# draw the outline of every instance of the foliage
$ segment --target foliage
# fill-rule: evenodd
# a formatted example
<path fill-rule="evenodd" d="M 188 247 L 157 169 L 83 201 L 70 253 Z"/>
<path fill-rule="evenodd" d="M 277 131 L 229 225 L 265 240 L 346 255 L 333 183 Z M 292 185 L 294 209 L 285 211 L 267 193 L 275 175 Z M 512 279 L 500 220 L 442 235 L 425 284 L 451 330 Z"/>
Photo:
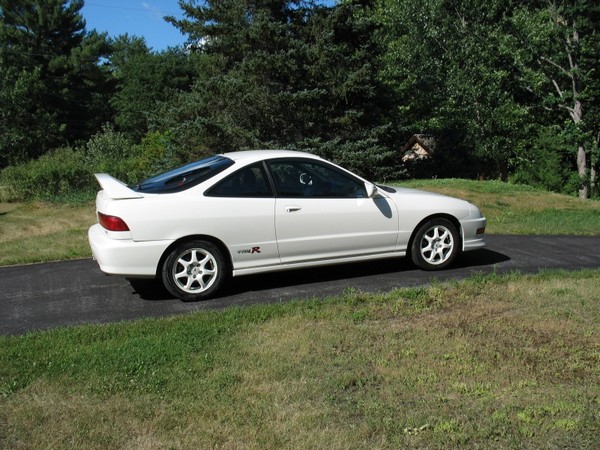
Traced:
<path fill-rule="evenodd" d="M 160 103 L 165 102 L 180 91 L 190 91 L 194 74 L 193 62 L 194 58 L 180 49 L 169 49 L 159 53 L 151 52 L 143 38 L 133 37 L 122 35 L 113 40 L 109 66 L 111 73 L 111 78 L 115 85 L 115 93 L 111 98 L 110 103 L 115 112 L 114 122 L 118 130 L 124 133 L 133 141 L 139 141 L 147 132 L 149 128 L 149 119 Z"/>
<path fill-rule="evenodd" d="M 56 119 L 56 113 L 39 107 L 43 100 L 45 88 L 40 78 L 41 69 L 37 68 L 31 71 L 7 66 L 0 53 L 0 106 L 0 159 L 0 168 L 8 165 L 26 161 L 31 158 L 42 154 L 49 149 L 48 141 L 54 141 L 58 139 L 59 129 Z"/>
<path fill-rule="evenodd" d="M 597 162 L 593 160 L 593 149 L 599 132 L 598 125 L 600 118 L 598 107 L 599 98 L 597 93 L 600 65 L 597 55 L 600 48 L 600 35 L 597 30 L 600 23 L 600 3 L 581 0 L 562 0 L 550 3 L 535 2 L 514 9 L 511 19 L 513 40 L 517 43 L 512 53 L 521 83 L 535 96 L 535 105 L 538 114 L 545 114 L 556 124 L 560 124 L 564 134 L 569 134 L 572 147 L 572 158 L 580 178 L 579 195 L 586 199 L 590 192 L 590 171 L 596 168 Z"/>
<path fill-rule="evenodd" d="M 572 171 L 580 174 L 580 194 L 587 191 L 597 173 L 598 161 L 593 149 L 597 147 L 599 124 L 597 89 L 600 78 L 597 54 L 600 50 L 600 7 L 598 3 L 581 0 L 518 3 L 508 0 L 454 2 L 449 0 L 382 0 L 379 14 L 386 24 L 388 49 L 385 59 L 384 79 L 400 94 L 399 114 L 409 120 L 408 133 L 430 133 L 440 140 L 439 171 L 450 168 L 454 176 L 461 173 L 457 163 L 463 162 L 463 175 L 506 178 L 510 175 L 553 189 L 571 192 Z M 542 147 L 548 130 L 556 130 L 560 140 L 571 146 L 570 152 Z"/>
<path fill-rule="evenodd" d="M 183 162 L 176 158 L 171 146 L 169 136 L 158 133 L 151 133 L 142 139 L 142 143 L 135 145 L 130 143 L 123 133 L 117 132 L 110 126 L 105 126 L 101 132 L 93 136 L 85 146 L 78 148 L 62 148 L 43 155 L 39 158 L 20 165 L 10 166 L 3 171 L 0 177 L 1 182 L 9 187 L 7 197 L 12 200 L 46 200 L 53 201 L 70 200 L 74 198 L 91 198 L 99 188 L 93 174 L 106 172 L 127 183 L 134 183 L 155 174 L 175 167 Z"/>
<path fill-rule="evenodd" d="M 0 0 L 0 168 L 34 159 L 60 147 L 72 146 L 82 153 L 87 161 L 130 182 L 159 167 L 192 160 L 217 152 L 272 147 L 306 150 L 329 158 L 376 180 L 416 176 L 510 179 L 585 197 L 600 194 L 600 97 L 600 3 L 587 0 L 565 0 L 518 2 L 511 0 L 464 0 L 346 0 L 333 3 L 314 0 L 180 1 L 184 19 L 167 18 L 189 38 L 186 48 L 153 52 L 140 37 L 125 35 L 110 39 L 86 28 L 80 13 L 83 0 Z M 432 134 L 437 143 L 434 159 L 418 167 L 403 167 L 400 150 L 413 134 Z M 163 155 L 154 154 L 148 139 L 157 143 Z"/>
<path fill-rule="evenodd" d="M 10 195 L 13 199 L 17 199 L 29 201 L 34 200 L 53 200 L 60 197 L 66 197 L 84 191 L 88 191 L 93 184 L 93 176 L 81 152 L 68 147 L 58 149 L 52 152 L 44 154 L 38 159 L 29 161 L 20 165 L 7 167 L 1 174 L 1 180 L 10 187 Z"/>
<path fill-rule="evenodd" d="M 0 0 L 0 71 L 3 75 L 0 84 L 0 98 L 15 99 L 13 106 L 20 120 L 14 121 L 6 114 L 1 114 L 0 131 L 8 134 L 9 138 L 0 140 L 1 164 L 13 163 L 24 158 L 34 158 L 54 148 L 86 139 L 109 117 L 107 96 L 109 92 L 104 68 L 100 63 L 100 58 L 107 55 L 109 50 L 105 36 L 94 32 L 85 33 L 85 24 L 79 12 L 83 5 L 83 0 L 48 0 L 44 1 L 20 0 Z"/>
<path fill-rule="evenodd" d="M 438 170 L 445 171 L 450 166 L 455 175 L 463 175 L 506 178 L 513 168 L 513 161 L 519 154 L 528 131 L 528 109 L 518 101 L 521 94 L 506 63 L 511 50 L 507 48 L 503 31 L 498 25 L 507 9 L 508 2 L 485 3 L 474 1 L 457 3 L 449 0 L 403 1 L 384 1 L 379 13 L 386 23 L 388 52 L 385 57 L 384 78 L 400 95 L 399 112 L 410 124 L 406 138 L 412 133 L 427 133 L 439 138 Z"/>
<path fill-rule="evenodd" d="M 563 135 L 559 127 L 545 127 L 540 129 L 539 134 L 533 138 L 527 150 L 517 162 L 515 169 L 510 178 L 512 182 L 529 185 L 558 192 L 563 192 L 574 195 L 578 192 L 580 182 L 573 159 L 573 150 L 567 137 Z"/>
<path fill-rule="evenodd" d="M 161 112 L 158 128 L 174 130 L 174 139 L 183 147 L 198 149 L 201 153 L 266 147 L 299 148 L 330 156 L 367 175 L 383 176 L 389 169 L 393 130 L 386 113 L 391 93 L 377 80 L 379 50 L 376 38 L 377 25 L 369 11 L 371 2 L 347 1 L 333 8 L 288 0 L 242 3 L 231 0 L 217 2 L 207 1 L 201 6 L 186 2 L 181 4 L 189 19 L 171 21 L 190 37 L 198 52 L 199 74 L 192 92 L 181 94 Z"/>

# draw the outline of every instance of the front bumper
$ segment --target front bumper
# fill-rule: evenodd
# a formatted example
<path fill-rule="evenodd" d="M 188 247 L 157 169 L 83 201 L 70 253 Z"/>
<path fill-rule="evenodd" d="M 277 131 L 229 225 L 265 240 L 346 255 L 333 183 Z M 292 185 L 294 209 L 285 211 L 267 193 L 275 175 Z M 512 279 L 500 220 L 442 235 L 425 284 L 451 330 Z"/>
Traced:
<path fill-rule="evenodd" d="M 463 251 L 473 250 L 484 247 L 486 245 L 483 237 L 484 236 L 483 232 L 486 226 L 486 219 L 482 217 L 474 219 L 469 219 L 461 221 L 463 237 Z"/>
<path fill-rule="evenodd" d="M 173 241 L 169 240 L 153 241 L 135 241 L 131 239 L 116 239 L 109 237 L 109 233 L 97 223 L 88 229 L 88 238 L 94 258 L 98 263 L 102 271 L 107 274 L 136 277 L 155 277 L 160 259 L 165 251 Z"/>

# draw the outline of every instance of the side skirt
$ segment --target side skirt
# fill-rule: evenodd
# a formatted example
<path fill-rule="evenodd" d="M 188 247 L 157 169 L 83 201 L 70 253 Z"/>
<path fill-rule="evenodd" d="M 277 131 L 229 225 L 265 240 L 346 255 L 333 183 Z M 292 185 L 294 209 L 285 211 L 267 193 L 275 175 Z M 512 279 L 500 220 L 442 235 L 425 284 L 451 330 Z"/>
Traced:
<path fill-rule="evenodd" d="M 286 264 L 281 264 L 269 266 L 233 270 L 232 275 L 237 276 L 249 275 L 253 274 L 283 271 L 304 268 L 334 265 L 338 264 L 367 261 L 402 257 L 406 256 L 406 251 L 399 251 L 380 254 L 368 255 L 364 255 L 353 257 L 338 258 L 329 260 L 307 261 L 298 263 Z"/>

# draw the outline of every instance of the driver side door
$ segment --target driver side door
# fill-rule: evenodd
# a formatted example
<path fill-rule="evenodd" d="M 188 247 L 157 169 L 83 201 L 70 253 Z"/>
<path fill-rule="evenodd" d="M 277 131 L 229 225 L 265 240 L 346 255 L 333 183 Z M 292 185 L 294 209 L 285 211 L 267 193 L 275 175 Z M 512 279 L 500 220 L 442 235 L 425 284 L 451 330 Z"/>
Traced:
<path fill-rule="evenodd" d="M 363 182 L 338 168 L 321 161 L 309 159 L 270 160 L 267 164 L 276 188 L 275 213 L 275 228 L 280 257 L 283 264 L 308 262 L 315 260 L 335 259 L 356 256 L 382 254 L 396 250 L 398 235 L 398 213 L 393 202 L 387 198 L 369 198 Z"/>

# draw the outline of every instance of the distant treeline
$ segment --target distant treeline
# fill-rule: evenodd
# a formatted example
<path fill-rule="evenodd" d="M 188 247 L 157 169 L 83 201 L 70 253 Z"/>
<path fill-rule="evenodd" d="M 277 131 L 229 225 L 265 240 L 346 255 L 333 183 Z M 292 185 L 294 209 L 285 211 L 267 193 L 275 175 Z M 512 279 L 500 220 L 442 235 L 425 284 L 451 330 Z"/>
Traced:
<path fill-rule="evenodd" d="M 131 181 L 177 164 L 217 152 L 261 148 L 294 148 L 322 155 L 375 180 L 410 176 L 495 178 L 538 186 L 587 198 L 600 195 L 597 178 L 600 156 L 600 2 L 593 0 L 372 0 L 339 0 L 334 6 L 311 0 L 233 0 L 179 1 L 184 19 L 164 18 L 186 35 L 187 45 L 158 52 L 149 48 L 142 37 L 125 35 L 115 38 L 87 29 L 81 14 L 83 0 L 0 0 L 0 167 L 4 183 L 12 186 L 17 197 L 34 198 L 40 195 L 27 191 L 27 184 L 53 186 L 56 193 L 86 189 L 93 184 L 92 171 L 105 170 Z M 434 158 L 419 166 L 402 163 L 402 147 L 415 134 L 426 134 L 436 141 Z M 18 183 L 32 172 L 39 178 Z"/>

